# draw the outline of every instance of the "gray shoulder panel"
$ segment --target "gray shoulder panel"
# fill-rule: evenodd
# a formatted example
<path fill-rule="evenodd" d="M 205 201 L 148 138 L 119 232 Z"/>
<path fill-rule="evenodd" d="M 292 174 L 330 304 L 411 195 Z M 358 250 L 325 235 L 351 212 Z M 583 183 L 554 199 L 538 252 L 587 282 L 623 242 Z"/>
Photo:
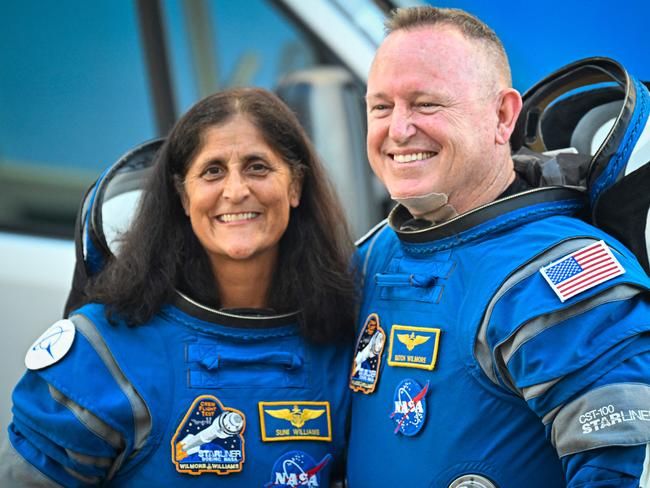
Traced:
<path fill-rule="evenodd" d="M 589 392 L 561 408 L 553 421 L 551 433 L 551 440 L 560 457 L 592 449 L 609 446 L 626 446 L 646 444 L 650 442 L 650 385 L 637 383 L 620 383 L 607 385 Z"/>

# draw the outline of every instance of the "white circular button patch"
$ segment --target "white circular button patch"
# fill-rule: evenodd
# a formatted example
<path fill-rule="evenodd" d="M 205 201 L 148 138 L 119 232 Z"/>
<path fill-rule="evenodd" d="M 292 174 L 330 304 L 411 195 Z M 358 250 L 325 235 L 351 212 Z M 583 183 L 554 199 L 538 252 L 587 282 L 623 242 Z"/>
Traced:
<path fill-rule="evenodd" d="M 25 359 L 25 366 L 31 370 L 37 370 L 51 365 L 57 362 L 64 357 L 72 345 L 75 334 L 75 327 L 73 322 L 67 319 L 63 319 L 56 322 L 45 331 L 32 345 L 27 352 Z"/>
<path fill-rule="evenodd" d="M 464 475 L 454 480 L 449 486 L 449 488 L 497 488 L 493 482 L 486 478 L 480 475 L 474 474 Z"/>

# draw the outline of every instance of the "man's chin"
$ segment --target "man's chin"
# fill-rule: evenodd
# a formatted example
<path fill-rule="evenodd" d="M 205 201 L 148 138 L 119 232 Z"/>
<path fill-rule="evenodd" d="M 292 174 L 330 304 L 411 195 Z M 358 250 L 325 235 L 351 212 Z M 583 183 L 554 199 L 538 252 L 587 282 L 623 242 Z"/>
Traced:
<path fill-rule="evenodd" d="M 448 204 L 448 196 L 443 193 L 432 193 L 421 195 L 404 197 L 392 196 L 392 199 L 403 205 L 415 218 L 421 218 L 437 223 L 448 219 L 458 214 L 452 206 Z"/>

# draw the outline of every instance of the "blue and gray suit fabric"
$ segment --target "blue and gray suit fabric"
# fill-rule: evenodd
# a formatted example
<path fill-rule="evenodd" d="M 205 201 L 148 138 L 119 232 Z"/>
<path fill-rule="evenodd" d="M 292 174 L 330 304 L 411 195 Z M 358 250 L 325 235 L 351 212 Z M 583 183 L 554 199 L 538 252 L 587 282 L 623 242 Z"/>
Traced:
<path fill-rule="evenodd" d="M 649 476 L 650 410 L 650 286 L 647 238 L 650 174 L 650 97 L 647 87 L 630 76 L 621 65 L 604 57 L 575 62 L 546 78 L 524 95 L 524 107 L 512 140 L 518 187 L 490 203 L 438 225 L 424 225 L 399 206 L 359 243 L 363 296 L 349 386 L 353 390 L 351 430 L 347 467 L 349 486 L 416 486 L 436 488 L 484 488 L 637 487 Z"/>
<path fill-rule="evenodd" d="M 28 370 L 13 392 L 14 418 L 9 430 L 11 445 L 0 470 L 6 486 L 108 486 L 131 487 L 156 486 L 329 486 L 333 472 L 341 469 L 350 394 L 346 386 L 350 352 L 339 346 L 315 346 L 305 342 L 297 332 L 297 314 L 252 316 L 246 313 L 210 310 L 179 293 L 173 302 L 162 309 L 149 323 L 136 327 L 108 323 L 103 305 L 88 304 L 70 315 L 75 335 L 69 350 L 48 367 Z M 53 341 L 51 332 L 34 345 L 47 350 Z"/>

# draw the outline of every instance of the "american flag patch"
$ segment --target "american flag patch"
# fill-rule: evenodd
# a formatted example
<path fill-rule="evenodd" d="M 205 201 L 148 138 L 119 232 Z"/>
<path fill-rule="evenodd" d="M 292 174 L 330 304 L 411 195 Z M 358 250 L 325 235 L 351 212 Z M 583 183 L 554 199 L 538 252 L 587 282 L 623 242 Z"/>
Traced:
<path fill-rule="evenodd" d="M 602 240 L 598 242 L 583 248 L 568 255 L 559 260 L 541 268 L 540 271 L 562 302 L 584 291 L 608 280 L 625 273 L 624 269 L 616 259 L 607 245 Z"/>

